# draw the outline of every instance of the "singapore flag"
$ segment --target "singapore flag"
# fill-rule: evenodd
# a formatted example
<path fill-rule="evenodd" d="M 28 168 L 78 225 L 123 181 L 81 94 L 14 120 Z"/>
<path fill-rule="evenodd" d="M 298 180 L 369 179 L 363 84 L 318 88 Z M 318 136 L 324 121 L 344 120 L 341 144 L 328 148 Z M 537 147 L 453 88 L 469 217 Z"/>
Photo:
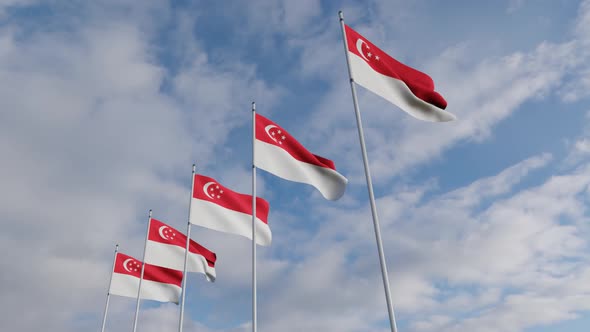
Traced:
<path fill-rule="evenodd" d="M 178 300 L 181 292 L 182 272 L 176 270 L 145 264 L 141 293 L 141 299 L 152 300 L 162 302 L 170 302 L 178 304 Z M 141 262 L 133 257 L 121 253 L 117 253 L 109 293 L 115 295 L 134 298 L 137 298 L 141 271 Z"/>
<path fill-rule="evenodd" d="M 195 174 L 194 181 L 194 190 L 192 194 L 190 209 L 190 222 L 193 224 L 219 231 L 243 236 L 252 239 L 252 196 L 238 193 L 228 189 L 220 184 L 212 178 Z M 256 244 L 267 246 L 271 244 L 272 235 L 267 222 L 269 210 L 269 203 L 264 199 L 256 197 Z"/>
<path fill-rule="evenodd" d="M 338 200 L 344 193 L 348 180 L 336 171 L 335 165 L 331 160 L 315 155 L 310 152 L 285 130 L 270 120 L 256 113 L 255 165 L 260 168 L 284 179 L 296 182 L 308 184 L 316 188 L 328 200 Z"/>
<path fill-rule="evenodd" d="M 145 254 L 145 262 L 149 264 L 182 271 L 184 268 L 184 264 L 186 249 L 186 235 L 158 220 L 152 218 L 150 222 Z M 209 281 L 214 281 L 216 276 L 215 271 L 216 254 L 207 249 L 191 239 L 189 243 L 189 252 L 187 258 L 187 272 L 204 273 Z"/>
<path fill-rule="evenodd" d="M 424 121 L 439 122 L 451 121 L 455 119 L 454 115 L 444 110 L 448 104 L 444 98 L 434 90 L 434 82 L 428 75 L 399 62 L 384 52 L 350 27 L 345 25 L 346 42 L 352 78 L 355 82 L 392 103 L 416 118 Z"/>

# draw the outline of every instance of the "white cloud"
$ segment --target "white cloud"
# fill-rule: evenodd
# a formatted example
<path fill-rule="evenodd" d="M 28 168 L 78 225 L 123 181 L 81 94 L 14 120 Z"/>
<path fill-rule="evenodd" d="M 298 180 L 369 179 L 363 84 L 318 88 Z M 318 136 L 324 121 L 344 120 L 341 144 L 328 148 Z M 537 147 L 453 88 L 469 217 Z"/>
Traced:
<path fill-rule="evenodd" d="M 144 14 L 132 10 L 124 21 L 110 15 L 100 16 L 110 10 L 102 8 L 92 10 L 77 30 L 31 31 L 23 36 L 20 26 L 8 24 L 0 34 L 0 74 L 1 90 L 0 152 L 3 158 L 1 204 L 3 232 L 0 236 L 0 248 L 8 254 L 1 262 L 3 271 L 11 271 L 2 277 L 0 309 L 6 329 L 25 331 L 51 330 L 55 331 L 86 330 L 97 321 L 79 321 L 78 316 L 97 316 L 101 312 L 113 245 L 118 242 L 123 252 L 140 257 L 147 212 L 152 207 L 156 216 L 176 226 L 184 224 L 191 162 L 198 158 L 211 163 L 214 150 L 222 146 L 232 129 L 249 121 L 249 103 L 253 95 L 271 105 L 273 91 L 257 78 L 248 64 L 237 64 L 233 67 L 216 69 L 207 63 L 206 55 L 195 46 L 197 62 L 171 79 L 175 84 L 172 94 L 162 92 L 163 81 L 171 74 L 157 63 Z M 200 86 L 186 76 L 190 73 L 215 85 Z M 236 105 L 245 105 L 243 119 L 235 118 Z M 193 117 L 196 109 L 201 116 Z M 117 315 L 116 305 L 112 315 Z"/>
<path fill-rule="evenodd" d="M 459 120 L 450 123 L 434 124 L 417 121 L 371 93 L 359 88 L 360 103 L 372 172 L 378 184 L 397 175 L 412 174 L 412 170 L 424 163 L 441 158 L 444 152 L 453 147 L 468 142 L 480 142 L 491 137 L 493 128 L 519 110 L 526 101 L 544 99 L 555 91 L 559 94 L 570 84 L 567 78 L 578 73 L 587 61 L 590 49 L 579 31 L 571 40 L 559 43 L 543 42 L 533 49 L 517 51 L 509 55 L 484 57 L 476 51 L 480 46 L 476 40 L 467 44 L 451 45 L 434 53 L 433 58 L 414 65 L 430 74 L 434 79 L 439 90 L 449 103 L 448 110 L 457 115 Z M 340 35 L 333 29 L 326 33 L 294 43 L 302 49 L 302 66 L 305 77 L 330 82 L 331 88 L 311 118 L 312 129 L 306 132 L 310 140 L 323 149 L 338 157 L 335 162 L 346 171 L 353 183 L 363 182 L 356 133 L 356 124 L 354 118 Z M 376 12 L 375 26 L 354 26 L 366 36 L 386 49 L 388 44 L 396 45 L 395 41 L 383 37 L 381 25 L 390 21 L 380 18 L 381 12 Z M 403 60 L 407 52 L 402 49 L 393 49 L 392 54 Z M 579 16 L 585 18 L 586 10 L 582 7 Z"/>
<path fill-rule="evenodd" d="M 399 317 L 410 318 L 416 331 L 461 331 L 516 330 L 573 317 L 578 310 L 586 310 L 588 294 L 583 295 L 584 283 L 580 281 L 582 288 L 568 289 L 587 271 L 587 258 L 583 251 L 588 245 L 587 236 L 577 224 L 567 220 L 580 220 L 585 216 L 584 198 L 580 196 L 590 186 L 590 169 L 585 167 L 568 174 L 550 177 L 541 185 L 513 193 L 513 188 L 532 170 L 545 166 L 550 159 L 549 155 L 541 155 L 524 161 L 494 176 L 422 202 L 416 201 L 412 204 L 397 204 L 406 194 L 395 194 L 378 200 L 395 306 Z M 286 268 L 287 281 L 274 281 L 283 286 L 262 309 L 277 313 L 267 317 L 273 330 L 288 330 L 293 322 L 306 317 L 311 327 L 328 326 L 343 331 L 365 331 L 372 321 L 375 325 L 386 314 L 368 207 L 346 211 L 322 208 L 317 219 L 322 221 L 321 229 L 304 240 L 305 248 L 298 249 L 295 243 L 279 243 L 278 247 L 287 246 L 296 252 L 306 252 L 304 261 Z M 547 302 L 555 309 L 553 314 L 541 317 L 527 307 Z M 494 315 L 508 315 L 511 310 L 520 313 L 494 323 Z M 498 195 L 504 196 L 488 206 L 480 206 L 482 201 Z M 569 299 L 567 305 L 557 305 L 563 295 Z M 450 318 L 459 315 L 469 318 Z"/>
<path fill-rule="evenodd" d="M 569 151 L 564 161 L 564 167 L 571 167 L 578 166 L 586 160 L 587 160 L 590 155 L 590 128 L 586 125 L 584 129 L 582 134 L 578 137 L 571 140 L 566 140 L 564 144 L 568 147 Z M 589 114 L 587 114 L 586 117 L 587 119 Z"/>
<path fill-rule="evenodd" d="M 565 102 L 575 102 L 580 100 L 589 96 L 590 80 L 588 77 L 590 73 L 590 68 L 585 61 L 576 72 L 572 73 L 572 77 L 569 82 L 562 87 L 559 92 L 560 95 Z M 584 47 L 581 57 L 587 57 L 590 52 L 589 46 L 590 44 L 590 1 L 585 0 L 581 2 L 580 6 L 573 30 L 573 34 L 577 42 Z"/>
<path fill-rule="evenodd" d="M 512 13 L 522 8 L 525 4 L 526 0 L 509 0 L 509 2 L 507 10 L 508 13 Z"/>
<path fill-rule="evenodd" d="M 584 138 L 575 142 L 575 150 L 585 154 L 590 153 L 590 140 L 586 138 Z"/>
<path fill-rule="evenodd" d="M 0 0 L 0 18 L 4 17 L 6 14 L 6 10 L 8 9 L 22 7 L 30 4 L 36 1 L 37 0 Z"/>
<path fill-rule="evenodd" d="M 23 331 L 76 331 L 96 328 L 102 309 L 114 242 L 119 242 L 124 252 L 140 257 L 148 208 L 154 208 L 156 216 L 183 230 L 185 224 L 189 168 L 193 161 L 239 190 L 249 189 L 249 168 L 237 162 L 245 144 L 232 141 L 232 132 L 248 128 L 252 98 L 269 110 L 289 93 L 262 80 L 256 64 L 214 62 L 194 35 L 195 14 L 174 12 L 167 3 L 154 1 L 145 8 L 129 2 L 88 5 L 82 20 L 73 19 L 74 31 L 33 29 L 30 35 L 19 35 L 22 27 L 11 24 L 0 29 L 0 153 L 2 157 L 0 204 L 3 231 L 0 235 L 1 267 L 0 284 L 0 310 L 4 328 Z M 579 311 L 589 310 L 587 205 L 590 170 L 586 165 L 537 179 L 529 188 L 522 181 L 554 165 L 552 154 L 539 154 L 466 186 L 440 193 L 433 178 L 410 185 L 393 182 L 398 174 L 411 174 L 411 169 L 438 157 L 455 144 L 477 142 L 493 135 L 494 126 L 516 112 L 525 101 L 547 96 L 587 61 L 587 46 L 584 39 L 588 2 L 584 3 L 571 41 L 544 43 L 534 49 L 474 60 L 470 48 L 477 44 L 450 46 L 438 59 L 421 63 L 432 74 L 460 121 L 442 126 L 418 123 L 365 91 L 360 93 L 373 170 L 382 189 L 378 204 L 398 320 L 407 321 L 409 331 L 514 331 L 575 317 Z M 261 331 L 335 330 L 340 331 L 386 331 L 386 313 L 370 215 L 363 189 L 353 185 L 341 202 L 317 203 L 315 191 L 308 197 L 293 197 L 291 192 L 270 191 L 261 175 L 262 192 L 290 208 L 271 209 L 274 246 L 259 249 L 259 314 Z M 285 43 L 304 54 L 301 66 L 293 65 L 294 77 L 320 81 L 330 88 L 315 113 L 301 113 L 303 128 L 288 128 L 320 153 L 334 158 L 358 184 L 362 176 L 358 146 L 338 29 L 317 24 L 318 37 L 308 37 L 305 28 L 323 17 L 317 0 L 299 4 L 262 2 L 248 6 L 246 30 L 291 37 Z M 214 331 L 196 320 L 227 327 L 221 331 L 249 331 L 250 242 L 227 235 L 195 228 L 193 237 L 218 253 L 218 280 L 213 286 L 191 279 L 189 306 L 207 304 L 209 311 L 187 316 L 187 327 L 201 331 Z M 139 327 L 148 331 L 176 331 L 177 306 L 143 306 Z M 154 35 L 162 25 L 175 31 L 172 54 L 181 61 L 173 73 L 157 59 Z M 132 326 L 133 299 L 113 298 L 109 327 L 119 332 Z M 407 16 L 406 8 L 393 14 L 379 5 L 366 11 L 378 22 L 391 15 Z M 363 31 L 388 43 L 385 26 L 362 26 Z M 364 8 L 344 9 L 352 22 L 363 17 Z M 580 137 L 571 150 L 588 152 L 586 138 Z M 274 38 L 263 34 L 261 44 Z"/>

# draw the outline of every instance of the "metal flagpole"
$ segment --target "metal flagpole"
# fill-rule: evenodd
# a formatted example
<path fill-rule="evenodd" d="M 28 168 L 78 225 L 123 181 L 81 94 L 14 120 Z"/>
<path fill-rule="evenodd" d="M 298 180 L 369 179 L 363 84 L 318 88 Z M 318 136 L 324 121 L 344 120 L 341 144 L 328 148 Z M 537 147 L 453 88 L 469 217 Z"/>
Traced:
<path fill-rule="evenodd" d="M 344 44 L 344 49 L 346 57 L 352 95 L 356 119 L 362 154 L 367 185 L 375 233 L 383 281 L 391 329 L 392 332 L 397 332 L 397 328 L 395 318 L 393 307 L 391 299 L 391 294 L 387 270 L 384 254 L 375 200 L 370 172 L 361 119 L 355 85 L 351 69 L 344 23 L 343 15 L 342 11 L 339 11 L 339 17 Z"/>
<path fill-rule="evenodd" d="M 193 164 L 192 169 L 192 178 L 191 182 L 192 182 L 190 195 L 189 206 L 188 219 L 187 232 L 186 236 L 187 236 L 184 261 L 183 274 L 182 291 L 179 324 L 179 332 L 182 332 L 183 328 L 184 311 L 186 287 L 187 279 L 186 275 L 187 271 L 187 263 L 190 243 L 191 225 L 190 219 L 191 215 L 191 210 L 190 208 L 194 191 L 194 182 L 196 166 L 197 165 Z"/>
<path fill-rule="evenodd" d="M 152 211 L 150 208 L 147 226 L 146 237 L 144 244 L 144 249 L 142 259 L 142 265 L 138 289 L 138 293 L 136 305 L 136 310 L 134 320 L 133 328 L 133 332 L 136 332 L 137 323 L 140 304 L 140 298 L 143 276 L 144 276 L 145 262 L 145 254 L 149 232 L 152 215 Z"/>
<path fill-rule="evenodd" d="M 113 264 L 111 272 L 111 276 L 109 282 L 104 313 L 102 325 L 101 332 L 104 332 L 106 324 L 107 315 L 109 303 L 110 295 L 110 291 L 114 269 L 115 266 L 118 249 L 118 244 L 116 244 L 116 246 L 114 254 Z"/>
<path fill-rule="evenodd" d="M 256 216 L 256 177 L 255 154 L 256 126 L 256 109 L 255 102 L 252 102 L 252 119 L 253 123 L 252 130 L 252 331 L 257 332 L 257 296 L 256 263 L 256 224 L 255 220 Z"/>

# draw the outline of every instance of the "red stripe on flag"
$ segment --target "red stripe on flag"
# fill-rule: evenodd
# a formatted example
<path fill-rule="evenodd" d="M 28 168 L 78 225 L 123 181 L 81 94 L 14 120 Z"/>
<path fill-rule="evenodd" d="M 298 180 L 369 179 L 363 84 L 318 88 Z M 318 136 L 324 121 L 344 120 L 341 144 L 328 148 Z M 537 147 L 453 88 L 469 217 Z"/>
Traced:
<path fill-rule="evenodd" d="M 158 220 L 152 218 L 148 235 L 148 240 L 165 244 L 178 246 L 182 248 L 186 248 L 186 235 L 172 227 Z M 210 267 L 214 267 L 216 260 L 216 254 L 191 239 L 189 245 L 189 252 L 201 255 L 205 258 Z"/>
<path fill-rule="evenodd" d="M 347 25 L 345 25 L 347 43 L 349 52 L 353 53 L 361 58 L 374 70 L 379 73 L 399 80 L 404 82 L 416 97 L 424 101 L 441 109 L 447 108 L 447 102 L 435 89 L 434 82 L 431 77 L 426 74 L 408 66 L 396 60 L 383 51 Z"/>
<path fill-rule="evenodd" d="M 215 179 L 208 177 L 196 174 L 194 180 L 194 185 L 193 198 L 211 202 L 227 209 L 250 215 L 252 215 L 252 196 L 235 192 L 219 184 Z M 265 200 L 257 196 L 256 201 L 256 217 L 266 224 L 267 223 L 269 208 L 269 203 Z"/>
<path fill-rule="evenodd" d="M 175 270 L 147 264 L 145 264 L 144 273 L 144 279 L 157 282 L 178 285 L 180 288 L 182 280 L 182 271 Z M 114 272 L 116 273 L 129 275 L 137 278 L 141 278 L 141 261 L 138 260 L 132 257 L 118 252 L 115 262 Z"/>
<path fill-rule="evenodd" d="M 300 161 L 321 167 L 328 168 L 336 170 L 334 162 L 323 157 L 315 155 L 310 152 L 284 129 L 271 120 L 256 113 L 256 139 L 279 147 L 283 149 L 296 160 Z"/>
<path fill-rule="evenodd" d="M 146 264 L 144 272 L 144 279 L 147 280 L 164 283 L 171 284 L 181 287 L 182 279 L 182 271 L 175 270 L 167 268 Z"/>

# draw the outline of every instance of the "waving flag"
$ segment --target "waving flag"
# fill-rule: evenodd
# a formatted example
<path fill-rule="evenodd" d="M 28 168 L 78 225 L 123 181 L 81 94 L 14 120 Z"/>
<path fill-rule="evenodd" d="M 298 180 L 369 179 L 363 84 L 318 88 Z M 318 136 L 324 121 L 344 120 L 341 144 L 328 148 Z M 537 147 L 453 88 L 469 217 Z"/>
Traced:
<path fill-rule="evenodd" d="M 186 248 L 186 235 L 158 220 L 152 218 L 151 220 L 146 247 L 145 258 L 146 263 L 154 265 L 182 271 L 184 267 L 184 263 Z M 187 272 L 195 272 L 205 274 L 210 281 L 214 281 L 216 276 L 215 271 L 216 254 L 207 249 L 191 239 L 189 245 L 189 251 L 187 263 Z"/>
<path fill-rule="evenodd" d="M 434 122 L 454 121 L 455 116 L 444 110 L 448 104 L 439 93 L 435 91 L 434 83 L 431 77 L 396 60 L 384 52 L 350 27 L 345 24 L 345 31 L 351 72 L 353 81 L 396 105 L 417 119 Z"/>
<path fill-rule="evenodd" d="M 194 180 L 194 191 L 192 197 L 191 204 L 190 223 L 215 230 L 244 236 L 252 240 L 252 196 L 238 193 L 228 189 L 220 184 L 212 178 L 196 174 Z M 256 197 L 256 244 L 267 246 L 271 244 L 272 235 L 269 227 L 267 223 L 269 208 L 269 203 L 264 199 Z"/>
<path fill-rule="evenodd" d="M 315 155 L 310 152 L 285 130 L 270 120 L 256 113 L 255 165 L 260 168 L 284 179 L 307 184 L 315 187 L 328 200 L 338 200 L 344 193 L 348 180 L 336 171 L 335 165 L 331 160 Z"/>
<path fill-rule="evenodd" d="M 141 299 L 152 300 L 162 302 L 172 302 L 178 304 L 178 300 L 181 292 L 182 272 L 176 270 L 145 264 L 141 293 Z M 117 252 L 109 294 L 133 298 L 137 298 L 141 271 L 141 262 L 133 257 Z"/>

